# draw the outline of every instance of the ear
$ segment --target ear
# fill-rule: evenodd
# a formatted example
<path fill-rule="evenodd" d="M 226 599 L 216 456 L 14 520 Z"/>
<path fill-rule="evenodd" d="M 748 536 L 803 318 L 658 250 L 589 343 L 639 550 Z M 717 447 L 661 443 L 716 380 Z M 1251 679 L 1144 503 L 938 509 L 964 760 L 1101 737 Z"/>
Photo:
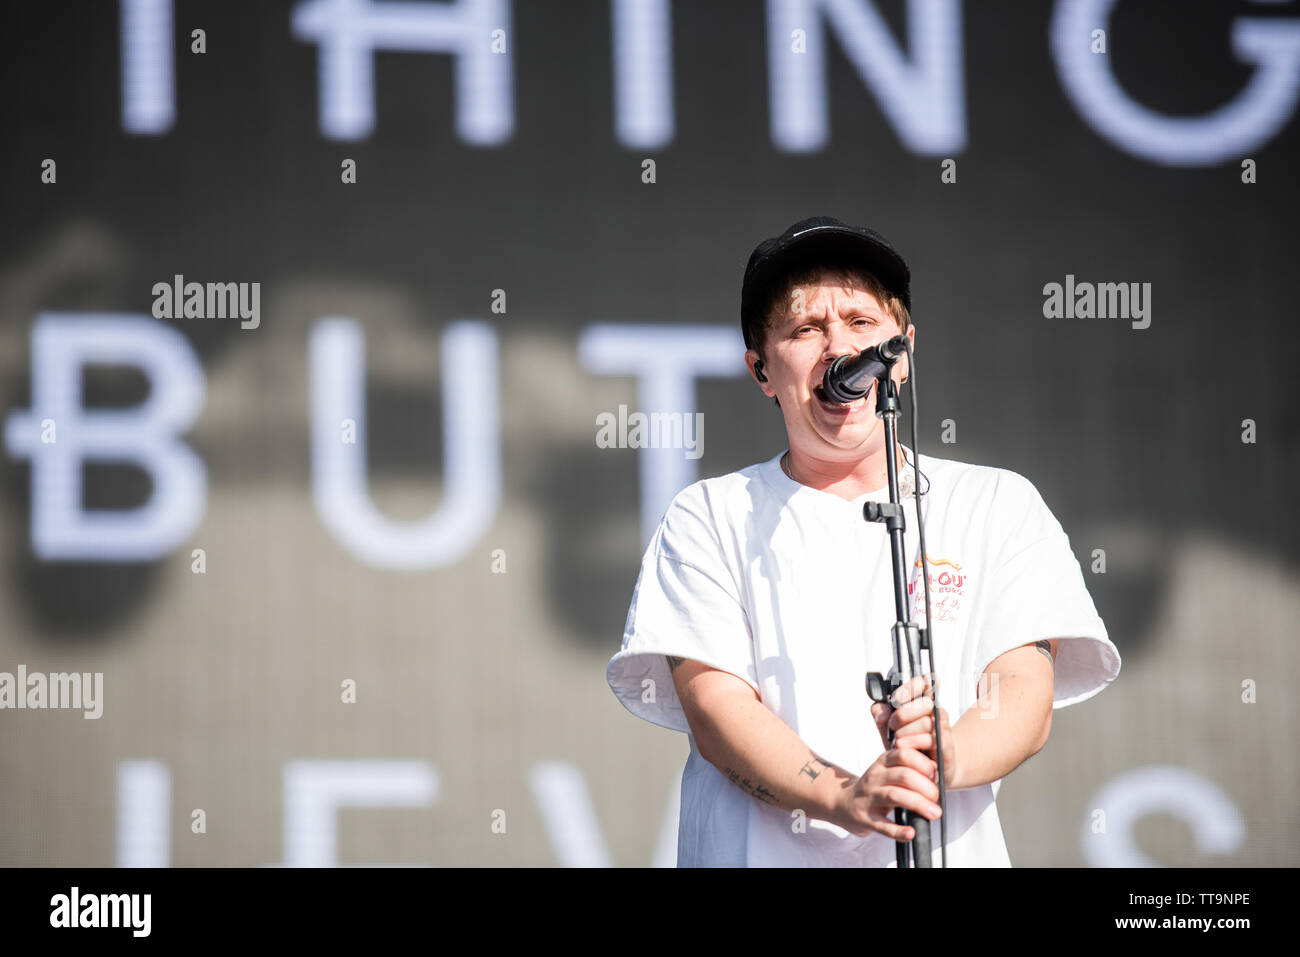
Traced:
<path fill-rule="evenodd" d="M 896 383 L 902 384 L 903 380 L 909 377 L 911 373 L 910 364 L 907 356 L 903 356 L 898 361 L 893 368 L 892 376 Z M 906 334 L 911 342 L 913 351 L 915 348 L 915 326 L 909 323 L 909 327 Z"/>
<path fill-rule="evenodd" d="M 775 389 L 771 384 L 766 372 L 762 358 L 756 350 L 751 349 L 746 351 L 745 358 L 746 364 L 755 380 L 766 396 L 775 396 Z"/>

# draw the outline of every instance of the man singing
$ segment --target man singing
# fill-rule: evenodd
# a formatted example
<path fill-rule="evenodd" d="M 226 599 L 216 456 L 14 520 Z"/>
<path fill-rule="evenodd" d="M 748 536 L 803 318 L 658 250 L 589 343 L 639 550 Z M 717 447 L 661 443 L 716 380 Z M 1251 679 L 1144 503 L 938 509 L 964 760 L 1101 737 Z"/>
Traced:
<path fill-rule="evenodd" d="M 895 841 L 912 841 L 914 830 L 893 820 L 900 806 L 936 823 L 940 812 L 932 694 L 938 695 L 950 866 L 1010 866 L 994 800 L 1000 780 L 1047 744 L 1053 710 L 1095 695 L 1118 675 L 1121 659 L 1093 605 L 1067 537 L 1029 480 L 1011 471 L 926 457 L 917 471 L 913 451 L 899 448 L 912 620 L 925 624 L 913 487 L 919 483 L 928 550 L 936 690 L 922 677 L 900 689 L 893 708 L 866 699 L 865 674 L 891 670 L 895 611 L 888 533 L 883 524 L 863 521 L 863 502 L 888 500 L 884 427 L 875 413 L 876 390 L 848 405 L 831 402 L 821 385 L 831 362 L 903 334 L 914 342 L 908 265 L 880 233 L 815 216 L 758 245 L 745 270 L 740 304 L 747 364 L 762 393 L 775 399 L 784 418 L 789 448 L 759 465 L 697 482 L 675 496 L 645 553 L 619 652 L 608 662 L 607 679 L 621 702 L 637 716 L 689 735 L 690 754 L 682 776 L 678 866 L 895 866 Z M 905 356 L 890 373 L 901 385 L 910 373 Z M 933 827 L 933 865 L 940 865 L 939 826 Z"/>

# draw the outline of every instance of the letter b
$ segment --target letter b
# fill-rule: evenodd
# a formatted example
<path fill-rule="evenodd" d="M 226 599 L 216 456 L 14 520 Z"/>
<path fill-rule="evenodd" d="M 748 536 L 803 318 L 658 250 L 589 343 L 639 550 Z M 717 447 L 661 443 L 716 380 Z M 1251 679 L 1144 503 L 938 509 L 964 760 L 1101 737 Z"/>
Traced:
<path fill-rule="evenodd" d="M 31 460 L 31 530 L 33 551 L 43 560 L 138 561 L 158 559 L 182 543 L 202 519 L 206 496 L 206 473 L 202 462 L 191 448 L 176 439 L 194 423 L 204 403 L 205 375 L 187 340 L 171 327 L 143 315 L 91 313 L 42 313 L 32 331 L 32 406 L 28 411 L 13 411 L 6 420 L 5 441 L 10 455 Z M 128 463 L 150 474 L 154 489 L 149 501 L 133 509 L 85 509 L 82 504 L 83 464 L 87 461 Z M 82 403 L 82 370 L 95 363 L 137 367 L 151 385 L 147 400 L 133 408 L 87 410 Z M 59 442 L 41 443 L 40 422 L 50 418 L 59 424 Z"/>

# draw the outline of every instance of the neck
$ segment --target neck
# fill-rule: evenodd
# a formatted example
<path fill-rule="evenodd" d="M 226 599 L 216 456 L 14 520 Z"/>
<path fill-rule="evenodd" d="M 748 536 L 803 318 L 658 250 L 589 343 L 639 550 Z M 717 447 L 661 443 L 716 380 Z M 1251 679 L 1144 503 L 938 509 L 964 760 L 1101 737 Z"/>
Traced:
<path fill-rule="evenodd" d="M 789 475 L 795 482 L 850 500 L 884 487 L 888 482 L 886 452 L 883 446 L 864 458 L 853 461 L 830 460 L 802 453 L 792 447 L 785 460 Z M 901 445 L 895 444 L 900 477 L 906 466 Z"/>

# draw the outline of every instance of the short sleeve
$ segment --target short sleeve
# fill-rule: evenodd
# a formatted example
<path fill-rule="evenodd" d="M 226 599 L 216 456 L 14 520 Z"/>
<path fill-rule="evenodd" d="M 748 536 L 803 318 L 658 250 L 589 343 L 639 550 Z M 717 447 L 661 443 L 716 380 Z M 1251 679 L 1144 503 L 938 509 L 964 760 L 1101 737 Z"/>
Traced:
<path fill-rule="evenodd" d="M 639 717 L 671 729 L 690 733 L 665 657 L 669 655 L 691 659 L 738 676 L 758 691 L 753 643 L 747 615 L 741 602 L 736 576 L 726 562 L 703 483 L 694 484 L 675 497 L 645 552 L 626 620 L 622 648 L 607 664 L 607 679 L 611 689 L 628 710 Z"/>
<path fill-rule="evenodd" d="M 1097 612 L 1066 534 L 1029 480 L 1012 472 L 1002 472 L 996 492 L 989 533 L 998 544 L 989 551 L 993 558 L 990 586 L 979 629 L 978 674 L 982 674 L 990 662 L 1008 650 L 1045 639 L 1059 639 L 1054 682 L 1054 709 L 1090 699 L 1118 676 L 1121 658 Z"/>

